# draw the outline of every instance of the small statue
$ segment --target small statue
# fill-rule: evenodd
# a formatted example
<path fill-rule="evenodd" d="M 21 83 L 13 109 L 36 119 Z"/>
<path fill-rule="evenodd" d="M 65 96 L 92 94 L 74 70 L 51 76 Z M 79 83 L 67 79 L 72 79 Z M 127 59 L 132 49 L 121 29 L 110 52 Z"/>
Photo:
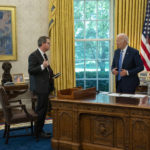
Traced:
<path fill-rule="evenodd" d="M 2 75 L 2 81 L 1 82 L 3 86 L 6 82 L 12 82 L 12 77 L 10 73 L 10 71 L 12 67 L 11 63 L 9 61 L 5 61 L 2 65 L 2 70 L 3 68 L 4 72 Z"/>

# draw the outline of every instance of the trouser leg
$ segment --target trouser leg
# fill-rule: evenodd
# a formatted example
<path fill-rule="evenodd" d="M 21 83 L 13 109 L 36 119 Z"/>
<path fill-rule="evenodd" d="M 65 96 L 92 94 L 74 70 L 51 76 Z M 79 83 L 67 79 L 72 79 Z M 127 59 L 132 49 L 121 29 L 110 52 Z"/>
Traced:
<path fill-rule="evenodd" d="M 38 119 L 36 123 L 36 128 L 37 132 L 41 132 L 43 128 L 46 116 L 48 104 L 48 95 L 50 94 L 38 94 L 37 97 L 38 95 L 37 107 L 36 108 L 36 112 L 38 115 Z"/>

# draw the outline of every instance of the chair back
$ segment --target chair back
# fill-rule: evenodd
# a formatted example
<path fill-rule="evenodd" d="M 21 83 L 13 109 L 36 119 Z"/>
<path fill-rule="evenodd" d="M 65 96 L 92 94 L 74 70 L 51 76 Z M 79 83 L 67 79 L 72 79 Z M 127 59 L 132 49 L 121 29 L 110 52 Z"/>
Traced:
<path fill-rule="evenodd" d="M 2 108 L 5 121 L 8 122 L 10 121 L 10 119 L 12 116 L 11 110 L 6 107 L 9 106 L 9 103 L 7 94 L 3 86 L 0 86 L 0 101 Z"/>

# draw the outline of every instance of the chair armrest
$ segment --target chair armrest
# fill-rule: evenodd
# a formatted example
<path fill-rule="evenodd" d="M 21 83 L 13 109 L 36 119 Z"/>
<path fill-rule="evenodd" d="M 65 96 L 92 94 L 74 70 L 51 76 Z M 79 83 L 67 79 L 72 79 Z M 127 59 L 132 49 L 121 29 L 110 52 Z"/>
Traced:
<path fill-rule="evenodd" d="M 22 107 L 22 108 L 24 111 L 27 117 L 31 119 L 33 121 L 34 120 L 32 115 L 29 113 L 28 112 L 25 105 L 23 106 Z"/>
<path fill-rule="evenodd" d="M 36 95 L 32 95 L 31 100 L 32 101 L 34 102 L 37 101 L 38 97 Z"/>
<path fill-rule="evenodd" d="M 21 107 L 22 108 L 26 106 L 23 104 L 18 104 L 20 105 L 16 105 L 6 106 L 6 109 L 16 108 L 17 107 Z"/>
<path fill-rule="evenodd" d="M 31 114 L 29 113 L 28 112 L 25 105 L 23 104 L 18 104 L 20 105 L 16 105 L 6 106 L 6 109 L 10 109 L 14 108 L 21 107 L 22 109 L 25 113 L 29 119 L 33 120 L 33 118 Z"/>
<path fill-rule="evenodd" d="M 12 103 L 19 102 L 19 104 L 22 104 L 22 101 L 20 100 L 9 100 L 9 103 Z"/>

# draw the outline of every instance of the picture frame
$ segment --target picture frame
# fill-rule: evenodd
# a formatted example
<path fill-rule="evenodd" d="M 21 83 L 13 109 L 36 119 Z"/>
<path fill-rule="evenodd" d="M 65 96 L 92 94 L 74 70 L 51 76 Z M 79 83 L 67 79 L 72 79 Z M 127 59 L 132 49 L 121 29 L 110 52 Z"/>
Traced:
<path fill-rule="evenodd" d="M 11 60 L 17 60 L 17 49 L 16 32 L 16 7 L 14 6 L 0 6 L 0 61 Z"/>
<path fill-rule="evenodd" d="M 143 85 L 148 83 L 149 81 L 150 83 L 150 72 L 148 71 L 143 71 L 139 73 L 138 72 L 138 76 L 140 80 L 140 84 Z"/>
<path fill-rule="evenodd" d="M 22 73 L 18 73 L 20 74 L 12 74 L 12 80 L 14 84 L 24 84 L 25 83 L 24 74 Z"/>

